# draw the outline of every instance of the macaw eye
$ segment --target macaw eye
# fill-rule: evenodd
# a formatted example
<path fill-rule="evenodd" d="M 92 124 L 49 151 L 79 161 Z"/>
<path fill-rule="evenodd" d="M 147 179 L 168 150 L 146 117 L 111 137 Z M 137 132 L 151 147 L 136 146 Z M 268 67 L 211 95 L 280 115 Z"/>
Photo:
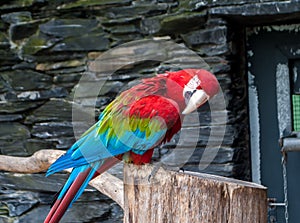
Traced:
<path fill-rule="evenodd" d="M 187 105 L 189 101 L 192 96 L 196 91 L 197 90 L 192 90 L 190 91 L 185 91 L 184 96 L 185 102 Z"/>

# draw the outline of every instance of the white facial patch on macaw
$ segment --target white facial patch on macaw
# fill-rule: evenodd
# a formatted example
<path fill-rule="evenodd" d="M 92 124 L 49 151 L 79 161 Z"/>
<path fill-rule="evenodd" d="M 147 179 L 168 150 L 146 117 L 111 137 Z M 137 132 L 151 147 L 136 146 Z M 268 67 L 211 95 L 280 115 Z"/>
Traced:
<path fill-rule="evenodd" d="M 201 82 L 196 74 L 187 84 L 186 86 L 191 89 L 196 89 L 201 83 Z"/>

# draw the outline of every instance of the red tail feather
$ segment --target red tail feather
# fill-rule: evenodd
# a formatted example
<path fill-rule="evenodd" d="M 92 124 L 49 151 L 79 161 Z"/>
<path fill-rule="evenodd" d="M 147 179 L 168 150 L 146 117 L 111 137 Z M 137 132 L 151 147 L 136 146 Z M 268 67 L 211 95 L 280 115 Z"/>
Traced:
<path fill-rule="evenodd" d="M 79 174 L 70 187 L 63 198 L 57 200 L 51 209 L 44 223 L 58 223 L 63 216 L 73 199 L 88 175 L 91 169 L 90 168 Z"/>
<path fill-rule="evenodd" d="M 88 176 L 91 170 L 91 168 L 90 168 L 79 174 L 70 187 L 62 199 L 57 199 L 51 209 L 44 222 L 45 223 L 58 223 L 68 208 L 74 197 L 76 196 L 77 192 Z M 113 166 L 119 162 L 120 162 L 120 160 L 114 157 L 113 157 L 106 159 L 104 162 L 95 173 L 92 179 L 93 179 Z"/>

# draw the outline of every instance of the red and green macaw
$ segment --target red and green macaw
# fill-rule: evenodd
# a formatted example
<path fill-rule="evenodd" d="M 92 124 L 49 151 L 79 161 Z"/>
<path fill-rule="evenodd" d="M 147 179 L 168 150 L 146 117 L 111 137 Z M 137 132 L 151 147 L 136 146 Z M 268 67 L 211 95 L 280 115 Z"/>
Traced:
<path fill-rule="evenodd" d="M 155 147 L 160 144 L 170 141 L 174 134 L 180 130 L 183 116 L 190 113 L 195 110 L 213 96 L 219 92 L 219 85 L 215 76 L 206 70 L 200 69 L 187 69 L 175 72 L 167 72 L 163 74 L 159 74 L 153 78 L 143 79 L 141 83 L 122 93 L 112 102 L 106 107 L 99 117 L 99 121 L 82 135 L 80 139 L 62 156 L 51 165 L 47 172 L 47 176 L 62 170 L 69 168 L 73 169 L 67 181 L 61 190 L 44 223 L 54 223 L 59 222 L 64 213 L 83 192 L 89 181 L 102 173 L 122 160 L 126 162 L 137 164 L 144 164 L 150 162 Z"/>

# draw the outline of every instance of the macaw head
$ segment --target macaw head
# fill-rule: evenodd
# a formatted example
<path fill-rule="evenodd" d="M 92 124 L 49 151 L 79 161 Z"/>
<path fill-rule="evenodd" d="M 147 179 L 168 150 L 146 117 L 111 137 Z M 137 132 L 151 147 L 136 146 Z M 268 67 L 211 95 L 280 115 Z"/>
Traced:
<path fill-rule="evenodd" d="M 168 79 L 166 84 L 168 97 L 174 100 L 179 104 L 182 114 L 186 115 L 192 112 L 202 105 L 211 98 L 219 92 L 219 84 L 215 76 L 211 73 L 205 70 L 201 69 L 186 69 L 181 71 L 173 72 L 169 72 L 166 74 Z"/>

